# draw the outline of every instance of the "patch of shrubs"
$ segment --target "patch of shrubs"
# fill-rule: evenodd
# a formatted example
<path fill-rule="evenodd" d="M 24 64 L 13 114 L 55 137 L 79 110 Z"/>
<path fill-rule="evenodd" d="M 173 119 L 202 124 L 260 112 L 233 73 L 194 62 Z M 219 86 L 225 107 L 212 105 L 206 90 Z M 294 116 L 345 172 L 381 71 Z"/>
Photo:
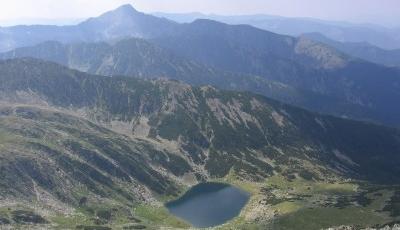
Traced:
<path fill-rule="evenodd" d="M 17 223 L 18 224 L 45 224 L 49 222 L 42 217 L 30 211 L 20 210 L 16 210 L 16 211 L 11 212 L 13 221 Z"/>

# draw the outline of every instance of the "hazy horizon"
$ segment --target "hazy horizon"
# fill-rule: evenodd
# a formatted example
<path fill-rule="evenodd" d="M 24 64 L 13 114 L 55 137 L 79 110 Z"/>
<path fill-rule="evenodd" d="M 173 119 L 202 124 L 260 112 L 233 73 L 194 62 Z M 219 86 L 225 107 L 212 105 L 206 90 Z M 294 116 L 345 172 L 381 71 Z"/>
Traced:
<path fill-rule="evenodd" d="M 396 0 L 354 0 L 350 2 L 345 0 L 339 0 L 330 2 L 322 0 L 303 0 L 299 1 L 287 0 L 282 0 L 278 2 L 270 0 L 237 0 L 233 1 L 223 0 L 216 1 L 208 0 L 199 1 L 189 0 L 111 0 L 60 0 L 56 2 L 49 0 L 15 0 L 13 1 L 4 1 L 0 3 L 0 26 L 8 26 L 22 24 L 44 24 L 52 22 L 59 25 L 64 24 L 73 24 L 83 19 L 97 16 L 105 12 L 124 4 L 130 4 L 138 10 L 147 13 L 161 12 L 166 13 L 192 13 L 196 12 L 206 14 L 229 15 L 245 15 L 260 14 L 299 18 L 308 18 L 333 21 L 338 21 L 359 24 L 374 24 L 389 27 L 400 27 L 400 3 Z M 24 4 L 23 8 L 19 7 Z"/>

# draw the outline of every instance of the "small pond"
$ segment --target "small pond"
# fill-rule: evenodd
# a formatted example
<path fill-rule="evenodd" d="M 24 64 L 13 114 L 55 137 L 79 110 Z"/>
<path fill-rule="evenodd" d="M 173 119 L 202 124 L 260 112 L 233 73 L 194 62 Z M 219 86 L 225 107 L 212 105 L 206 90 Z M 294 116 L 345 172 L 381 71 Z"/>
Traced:
<path fill-rule="evenodd" d="M 239 215 L 241 210 L 249 200 L 250 194 L 240 189 L 228 184 L 216 183 L 201 183 L 193 187 L 177 200 L 167 203 L 166 206 L 171 213 L 193 225 L 195 227 L 202 228 L 211 227 L 223 224 L 229 220 Z"/>

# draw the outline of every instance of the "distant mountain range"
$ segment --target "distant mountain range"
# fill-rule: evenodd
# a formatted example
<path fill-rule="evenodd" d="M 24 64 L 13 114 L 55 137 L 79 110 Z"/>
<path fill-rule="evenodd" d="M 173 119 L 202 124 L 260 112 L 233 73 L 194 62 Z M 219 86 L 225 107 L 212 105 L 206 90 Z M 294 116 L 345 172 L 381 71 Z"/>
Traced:
<path fill-rule="evenodd" d="M 69 43 L 74 42 L 112 41 L 130 37 L 149 38 L 161 35 L 173 33 L 178 24 L 168 20 L 146 15 L 137 11 L 129 5 L 125 5 L 111 12 L 106 13 L 97 18 L 91 18 L 77 25 L 69 26 L 50 26 L 44 25 L 24 26 L 0 27 L 0 51 L 7 51 L 15 48 L 34 45 L 42 42 L 51 40 Z"/>
<path fill-rule="evenodd" d="M 262 15 L 232 16 L 209 15 L 200 13 L 180 14 L 154 13 L 153 15 L 166 18 L 181 23 L 190 23 L 198 19 L 209 19 L 236 25 L 239 24 L 246 24 L 277 33 L 295 36 L 304 36 L 316 41 L 326 44 L 339 50 L 351 56 L 357 57 L 372 62 L 390 66 L 400 67 L 400 41 L 398 38 L 400 34 L 400 29 L 390 29 L 375 25 L 365 24 L 354 24 L 342 22 L 334 22 L 314 19 L 302 18 L 288 18 L 276 16 Z"/>
<path fill-rule="evenodd" d="M 182 23 L 189 23 L 194 21 L 197 19 L 210 19 L 231 24 L 246 24 L 254 26 L 258 28 L 281 34 L 284 34 L 294 36 L 299 36 L 306 33 L 319 33 L 333 40 L 344 42 L 366 42 L 384 49 L 400 49 L 400 28 L 386 28 L 381 26 L 368 24 L 354 24 L 343 22 L 326 21 L 322 20 L 307 18 L 290 18 L 277 16 L 263 15 L 224 16 L 218 15 L 210 15 L 198 13 L 179 14 L 159 13 L 154 13 L 155 16 L 167 18 L 174 21 Z"/>
<path fill-rule="evenodd" d="M 91 34 L 94 41 L 108 38 L 112 40 L 111 45 L 104 43 L 63 45 L 56 42 L 48 42 L 29 48 L 22 48 L 3 54 L 1 58 L 30 57 L 41 58 L 94 74 L 135 76 L 149 78 L 165 77 L 180 80 L 197 85 L 211 84 L 226 89 L 252 91 L 319 112 L 359 119 L 374 121 L 385 124 L 400 126 L 400 109 L 393 106 L 400 98 L 399 81 L 399 70 L 381 66 L 348 56 L 330 47 L 303 37 L 297 38 L 281 35 L 244 25 L 229 25 L 209 20 L 198 20 L 189 24 L 180 24 L 141 13 L 129 6 L 124 6 L 99 17 L 90 19 L 74 28 L 82 34 Z M 126 36 L 136 36 L 146 38 L 147 41 L 135 39 L 119 41 Z M 80 36 L 70 36 L 71 40 L 79 40 Z M 107 36 L 105 31 L 112 31 L 113 37 Z"/>

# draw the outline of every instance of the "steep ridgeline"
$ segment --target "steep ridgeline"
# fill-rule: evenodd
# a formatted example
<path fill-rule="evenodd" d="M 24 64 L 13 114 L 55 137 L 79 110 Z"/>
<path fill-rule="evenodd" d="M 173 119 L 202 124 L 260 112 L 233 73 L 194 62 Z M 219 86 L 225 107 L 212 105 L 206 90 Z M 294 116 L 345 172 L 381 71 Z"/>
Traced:
<path fill-rule="evenodd" d="M 324 180 L 349 177 L 380 182 L 398 181 L 400 154 L 400 131 L 370 124 L 315 114 L 248 93 L 222 91 L 209 87 L 196 88 L 173 81 L 148 81 L 126 78 L 113 78 L 89 75 L 68 69 L 59 65 L 31 59 L 18 59 L 0 62 L 1 100 L 9 106 L 2 109 L 2 156 L 5 169 L 27 178 L 23 182 L 49 190 L 57 188 L 52 177 L 67 175 L 76 180 L 75 176 L 85 174 L 80 184 L 90 190 L 91 183 L 100 183 L 105 189 L 119 183 L 135 181 L 158 193 L 174 193 L 174 182 L 185 173 L 196 178 L 223 177 L 232 172 L 242 178 L 257 181 L 274 174 L 299 175 L 309 179 Z M 13 189 L 12 178 L 4 178 L 2 182 L 9 189 Z M 20 164 L 32 164 L 32 172 L 24 172 Z M 27 145 L 30 151 L 17 150 Z M 115 133 L 131 136 L 133 141 Z M 18 105 L 28 103 L 33 105 L 29 107 Z M 141 173 L 148 175 L 144 181 Z M 57 191 L 61 197 L 65 191 Z M 28 161 L 33 157 L 39 161 Z M 68 168 L 76 164 L 77 169 Z M 94 192 L 101 195 L 102 190 Z M 84 167 L 88 163 L 92 168 Z"/>

